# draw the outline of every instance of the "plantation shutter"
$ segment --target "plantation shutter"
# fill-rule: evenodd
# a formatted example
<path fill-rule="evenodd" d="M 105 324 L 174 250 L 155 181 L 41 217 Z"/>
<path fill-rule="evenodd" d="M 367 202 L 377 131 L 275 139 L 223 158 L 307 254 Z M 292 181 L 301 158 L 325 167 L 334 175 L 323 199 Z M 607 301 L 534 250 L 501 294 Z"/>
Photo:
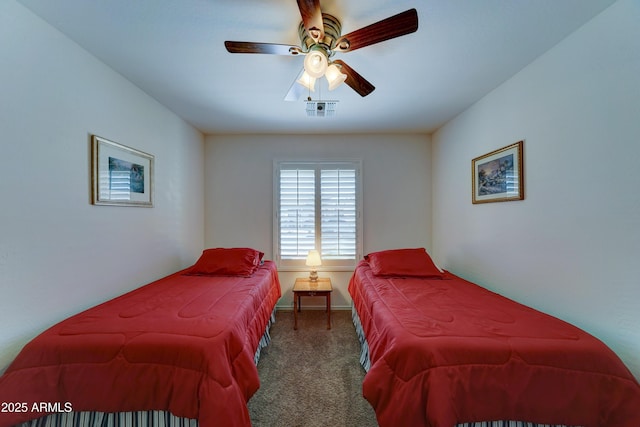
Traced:
<path fill-rule="evenodd" d="M 322 263 L 321 269 L 328 271 L 351 271 L 362 255 L 361 176 L 361 161 L 274 161 L 274 206 L 276 210 L 274 217 L 274 252 L 279 268 L 295 271 L 304 271 L 308 269 L 304 264 L 309 251 L 315 249 L 320 252 Z"/>
<path fill-rule="evenodd" d="M 280 207 L 279 211 L 280 231 L 280 258 L 285 259 L 305 259 L 309 250 L 314 249 L 316 236 L 315 227 L 315 169 L 280 169 Z"/>
<path fill-rule="evenodd" d="M 321 201 L 320 205 L 321 227 L 320 239 L 321 257 L 326 260 L 335 259 L 355 259 L 356 255 L 357 221 L 356 186 L 356 171 L 353 167 L 343 169 L 322 169 L 320 173 L 320 183 Z"/>

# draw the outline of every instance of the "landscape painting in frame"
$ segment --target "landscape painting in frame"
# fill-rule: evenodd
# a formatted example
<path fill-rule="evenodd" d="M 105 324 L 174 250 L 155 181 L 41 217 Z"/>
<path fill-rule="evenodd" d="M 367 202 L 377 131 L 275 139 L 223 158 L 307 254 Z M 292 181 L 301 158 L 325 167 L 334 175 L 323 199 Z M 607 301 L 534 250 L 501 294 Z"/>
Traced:
<path fill-rule="evenodd" d="M 519 200 L 524 200 L 523 155 L 523 140 L 514 144 L 501 148 L 472 160 L 472 200 L 473 204 Z"/>
<path fill-rule="evenodd" d="M 153 170 L 154 156 L 109 140 L 93 135 L 92 140 L 92 203 L 96 205 L 111 205 L 153 207 Z"/>

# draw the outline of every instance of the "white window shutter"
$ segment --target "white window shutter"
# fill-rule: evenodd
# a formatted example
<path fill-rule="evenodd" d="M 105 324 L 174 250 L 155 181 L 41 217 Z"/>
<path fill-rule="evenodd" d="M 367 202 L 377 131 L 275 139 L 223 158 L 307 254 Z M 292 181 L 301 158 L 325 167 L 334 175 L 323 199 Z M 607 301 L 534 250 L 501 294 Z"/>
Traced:
<path fill-rule="evenodd" d="M 315 248 L 315 171 L 307 169 L 280 169 L 280 255 L 281 259 L 302 259 L 306 258 L 308 251 Z"/>
<path fill-rule="evenodd" d="M 280 161 L 274 163 L 274 198 L 277 211 L 274 217 L 274 249 L 279 268 L 290 269 L 295 271 L 307 269 L 304 262 L 309 250 L 316 249 L 320 251 L 323 269 L 327 271 L 348 271 L 355 266 L 362 252 L 362 218 L 360 213 L 361 205 L 360 161 Z"/>
<path fill-rule="evenodd" d="M 356 259 L 357 218 L 356 189 L 356 170 L 352 168 L 344 169 L 322 169 L 320 181 L 321 195 L 321 255 L 323 259 Z"/>

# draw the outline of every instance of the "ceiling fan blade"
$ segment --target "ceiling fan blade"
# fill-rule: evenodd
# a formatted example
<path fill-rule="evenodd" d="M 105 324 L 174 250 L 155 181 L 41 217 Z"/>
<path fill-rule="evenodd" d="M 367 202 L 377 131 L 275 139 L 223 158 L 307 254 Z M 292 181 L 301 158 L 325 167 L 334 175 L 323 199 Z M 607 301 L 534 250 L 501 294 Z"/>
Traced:
<path fill-rule="evenodd" d="M 416 9 L 410 9 L 408 10 L 352 32 L 341 37 L 336 41 L 334 50 L 342 52 L 347 52 L 415 32 L 418 28 L 418 17 Z"/>
<path fill-rule="evenodd" d="M 286 101 L 297 101 L 305 94 L 309 92 L 309 90 L 298 82 L 298 80 L 302 75 L 304 71 L 304 67 L 298 74 L 298 75 L 292 84 L 284 99 Z"/>
<path fill-rule="evenodd" d="M 363 97 L 368 95 L 375 90 L 375 87 L 363 77 L 341 60 L 334 60 L 333 63 L 339 65 L 342 73 L 347 75 L 345 82 L 350 87 Z"/>
<path fill-rule="evenodd" d="M 225 46 L 228 52 L 233 53 L 243 53 L 264 54 L 287 55 L 297 55 L 303 53 L 299 46 L 280 44 L 251 42 L 233 41 L 225 41 Z"/>
<path fill-rule="evenodd" d="M 301 15 L 303 24 L 310 37 L 316 42 L 324 38 L 324 25 L 319 0 L 297 0 L 298 7 Z"/>

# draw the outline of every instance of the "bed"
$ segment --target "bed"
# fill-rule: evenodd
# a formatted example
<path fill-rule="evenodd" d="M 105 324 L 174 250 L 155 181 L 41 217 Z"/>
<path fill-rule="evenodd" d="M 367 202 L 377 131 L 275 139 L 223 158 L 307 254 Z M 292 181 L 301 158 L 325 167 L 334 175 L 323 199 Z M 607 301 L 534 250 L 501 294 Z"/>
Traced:
<path fill-rule="evenodd" d="M 621 360 L 602 342 L 577 327 L 506 298 L 436 267 L 424 248 L 381 251 L 367 255 L 358 265 L 347 287 L 353 301 L 353 317 L 363 350 L 361 361 L 367 372 L 363 381 L 363 394 L 374 408 L 380 427 L 408 425 L 438 427 L 496 425 L 556 425 L 602 427 L 640 427 L 640 385 Z"/>
<path fill-rule="evenodd" d="M 247 402 L 259 387 L 257 364 L 260 348 L 268 343 L 268 327 L 274 319 L 275 303 L 282 296 L 275 263 L 262 260 L 263 253 L 249 248 L 215 248 L 206 250 L 194 265 L 73 316 L 46 330 L 26 345 L 0 379 L 1 427 L 6 427 L 26 422 L 48 425 L 147 425 L 251 426 Z"/>

